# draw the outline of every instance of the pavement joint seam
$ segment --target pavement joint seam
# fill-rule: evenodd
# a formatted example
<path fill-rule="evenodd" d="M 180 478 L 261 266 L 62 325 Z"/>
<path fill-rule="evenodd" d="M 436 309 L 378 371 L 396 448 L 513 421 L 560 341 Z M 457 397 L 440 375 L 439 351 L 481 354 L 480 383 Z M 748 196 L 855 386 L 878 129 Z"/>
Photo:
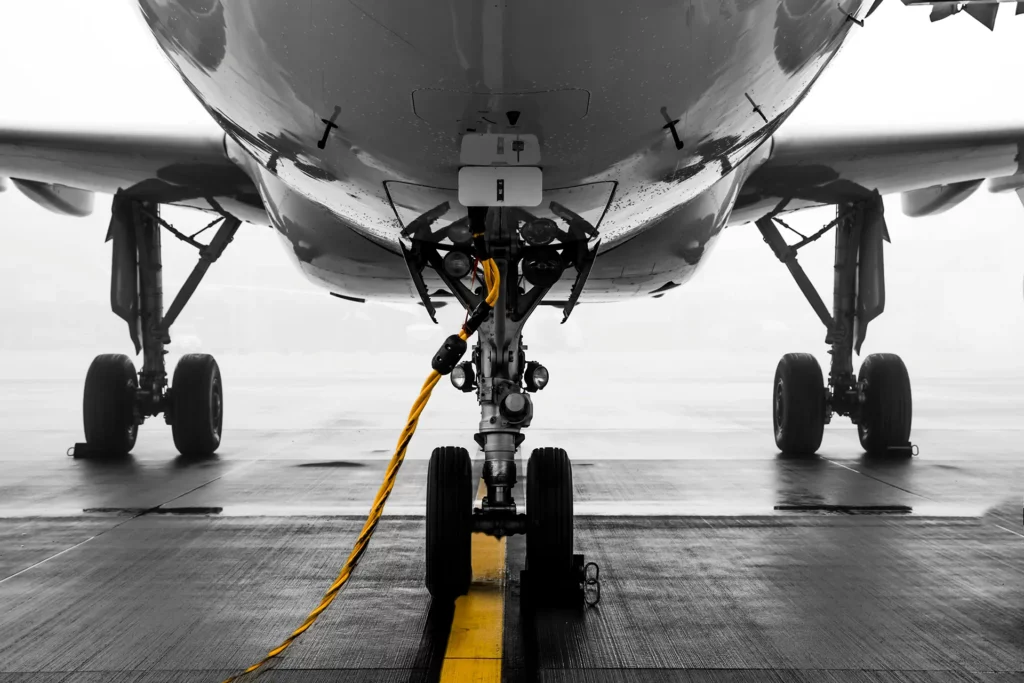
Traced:
<path fill-rule="evenodd" d="M 1009 532 L 1012 534 L 1016 535 L 1016 536 L 1024 538 L 1024 534 L 1012 530 L 999 524 L 994 524 L 994 526 Z"/>
<path fill-rule="evenodd" d="M 920 497 L 926 500 L 934 501 L 934 499 L 893 484 L 878 477 L 871 475 L 835 461 L 824 457 L 822 459 L 832 464 L 858 474 L 914 496 Z"/>
<path fill-rule="evenodd" d="M 175 501 L 223 478 L 228 473 L 226 472 L 183 493 L 157 505 L 143 510 L 122 521 L 91 536 L 71 546 L 1 579 L 0 585 L 31 570 L 78 548 L 97 538 L 131 522 L 149 513 L 156 511 L 163 506 Z"/>

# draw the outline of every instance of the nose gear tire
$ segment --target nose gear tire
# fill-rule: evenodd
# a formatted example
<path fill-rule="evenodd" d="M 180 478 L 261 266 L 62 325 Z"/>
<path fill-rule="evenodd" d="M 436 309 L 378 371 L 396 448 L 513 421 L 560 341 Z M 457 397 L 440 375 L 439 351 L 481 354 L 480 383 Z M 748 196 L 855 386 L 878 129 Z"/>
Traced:
<path fill-rule="evenodd" d="M 773 423 L 776 445 L 782 453 L 796 455 L 813 455 L 821 445 L 825 421 L 826 398 L 822 371 L 815 357 L 805 353 L 791 353 L 783 356 L 777 367 L 773 387 Z"/>
<path fill-rule="evenodd" d="M 527 567 L 532 578 L 535 593 L 540 593 L 540 588 L 557 586 L 573 575 L 573 492 L 571 463 L 565 451 L 560 448 L 540 448 L 534 450 L 529 459 L 527 469 Z"/>
<path fill-rule="evenodd" d="M 425 584 L 432 598 L 442 600 L 453 599 L 467 592 L 472 577 L 471 550 L 473 492 L 471 462 L 467 449 L 459 447 L 434 448 L 429 461 L 427 480 L 426 543 L 425 551 L 426 565 Z"/>
<path fill-rule="evenodd" d="M 213 454 L 220 445 L 223 419 L 223 388 L 219 368 L 213 356 L 205 354 L 186 354 L 180 359 L 174 371 L 171 389 L 171 425 L 174 444 L 182 455 L 193 457 L 207 457 Z"/>
<path fill-rule="evenodd" d="M 83 417 L 85 438 L 92 452 L 113 457 L 123 456 L 130 452 L 136 443 L 138 428 L 134 414 L 135 393 L 138 387 L 138 376 L 130 358 L 122 354 L 104 354 L 96 357 L 89 367 L 85 382 L 83 404 Z"/>
<path fill-rule="evenodd" d="M 882 353 L 869 355 L 865 358 L 860 368 L 859 379 L 865 383 L 864 395 L 865 399 L 858 424 L 858 433 L 862 447 L 871 455 L 885 455 L 890 447 L 904 447 L 909 445 L 912 419 L 912 392 L 907 368 L 898 355 Z"/>

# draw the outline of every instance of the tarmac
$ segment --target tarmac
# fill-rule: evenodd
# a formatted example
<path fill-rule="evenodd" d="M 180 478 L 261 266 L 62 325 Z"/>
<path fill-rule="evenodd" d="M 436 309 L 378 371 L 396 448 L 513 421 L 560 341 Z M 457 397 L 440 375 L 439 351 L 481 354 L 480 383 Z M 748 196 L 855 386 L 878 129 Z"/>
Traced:
<path fill-rule="evenodd" d="M 524 610 L 519 601 L 526 540 L 474 538 L 475 582 L 469 596 L 453 604 L 433 604 L 422 583 L 426 457 L 435 445 L 471 445 L 476 403 L 442 383 L 429 407 L 377 534 L 352 580 L 323 617 L 256 680 L 285 682 L 487 680 L 524 681 L 1024 681 L 1024 389 L 1014 380 L 915 379 L 915 457 L 880 462 L 863 456 L 849 423 L 829 424 L 819 457 L 789 459 L 778 454 L 771 439 L 769 385 L 735 376 L 721 381 L 703 379 L 667 392 L 621 378 L 601 392 L 578 390 L 570 412 L 563 396 L 537 395 L 538 417 L 523 447 L 565 446 L 573 460 L 577 551 L 600 566 L 601 601 L 590 608 Z M 378 378 L 355 372 L 341 391 L 336 377 L 296 380 L 240 375 L 222 362 L 228 394 L 224 444 L 216 458 L 196 462 L 175 455 L 168 427 L 157 418 L 143 426 L 133 457 L 111 463 L 74 459 L 64 453 L 80 437 L 80 381 L 0 381 L 0 683 L 220 681 L 257 660 L 301 622 L 336 575 L 361 526 L 420 378 Z"/>

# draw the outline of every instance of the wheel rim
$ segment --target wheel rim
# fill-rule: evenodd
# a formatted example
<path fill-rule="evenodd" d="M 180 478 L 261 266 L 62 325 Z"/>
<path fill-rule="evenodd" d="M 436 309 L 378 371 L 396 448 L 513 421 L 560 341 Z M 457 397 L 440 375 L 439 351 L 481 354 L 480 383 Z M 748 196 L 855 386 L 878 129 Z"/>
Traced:
<path fill-rule="evenodd" d="M 219 375 L 216 375 L 213 380 L 211 390 L 211 428 L 215 437 L 219 438 L 222 424 L 223 410 L 223 403 L 221 383 Z"/>
<path fill-rule="evenodd" d="M 138 421 L 136 417 L 136 406 L 135 402 L 138 385 L 138 380 L 133 374 L 126 383 L 128 422 L 126 429 L 126 435 L 129 442 L 133 444 L 137 437 L 138 425 Z"/>
<path fill-rule="evenodd" d="M 774 400 L 774 409 L 773 414 L 775 422 L 775 427 L 778 432 L 781 428 L 785 417 L 784 386 L 783 381 L 780 377 L 776 385 Z"/>

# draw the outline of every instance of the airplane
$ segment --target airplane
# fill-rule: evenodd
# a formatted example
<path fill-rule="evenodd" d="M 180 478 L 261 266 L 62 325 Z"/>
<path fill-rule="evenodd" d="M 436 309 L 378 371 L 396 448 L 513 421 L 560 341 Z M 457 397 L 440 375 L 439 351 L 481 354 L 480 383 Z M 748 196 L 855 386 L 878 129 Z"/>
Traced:
<path fill-rule="evenodd" d="M 128 326 L 142 369 L 126 354 L 97 355 L 84 380 L 82 453 L 94 458 L 122 456 L 133 450 L 142 421 L 163 414 L 182 454 L 209 457 L 222 443 L 223 383 L 213 356 L 186 353 L 168 378 L 164 352 L 175 320 L 243 223 L 273 226 L 305 275 L 340 298 L 355 302 L 418 302 L 431 320 L 440 305 L 461 305 L 478 326 L 469 360 L 447 341 L 433 363 L 464 393 L 476 392 L 481 418 L 474 438 L 483 456 L 484 501 L 474 511 L 471 458 L 463 446 L 434 448 L 427 471 L 426 586 L 435 599 L 462 595 L 470 585 L 470 534 L 526 534 L 529 572 L 554 586 L 578 569 L 573 549 L 572 466 L 564 449 L 536 448 L 527 462 L 524 515 L 512 493 L 519 479 L 515 460 L 533 416 L 532 395 L 548 384 L 548 369 L 526 356 L 522 328 L 539 305 L 559 307 L 566 321 L 577 305 L 660 296 L 690 280 L 723 229 L 753 222 L 824 325 L 831 361 L 826 378 L 813 354 L 791 353 L 779 360 L 773 384 L 772 425 L 776 447 L 785 454 L 814 455 L 826 425 L 837 414 L 855 423 L 863 450 L 880 458 L 904 458 L 911 452 L 912 393 L 908 369 L 895 354 L 870 354 L 854 369 L 869 324 L 885 310 L 884 243 L 888 238 L 882 195 L 901 193 L 904 213 L 924 217 L 955 207 L 987 181 L 989 191 L 1024 193 L 1024 125 L 815 133 L 784 126 L 850 34 L 863 26 L 882 0 L 691 0 L 673 3 L 554 2 L 338 3 L 327 0 L 137 0 L 142 17 L 173 67 L 219 128 L 216 134 L 0 127 L 0 191 L 10 184 L 47 210 L 76 217 L 91 213 L 96 193 L 111 194 L 111 308 Z M 198 249 L 198 264 L 169 305 L 164 307 L 160 240 L 172 236 Z M 798 249 L 832 233 L 836 269 L 830 306 L 816 290 L 797 261 Z M 933 22 L 963 12 L 992 29 L 1001 0 L 903 0 L 906 5 L 931 5 Z M 785 216 L 801 209 L 834 205 L 837 217 L 816 233 L 787 243 Z M 213 214 L 205 236 L 184 234 L 160 216 L 164 205 L 191 207 Z M 485 306 L 485 269 L 493 266 L 500 277 L 495 306 Z"/>

